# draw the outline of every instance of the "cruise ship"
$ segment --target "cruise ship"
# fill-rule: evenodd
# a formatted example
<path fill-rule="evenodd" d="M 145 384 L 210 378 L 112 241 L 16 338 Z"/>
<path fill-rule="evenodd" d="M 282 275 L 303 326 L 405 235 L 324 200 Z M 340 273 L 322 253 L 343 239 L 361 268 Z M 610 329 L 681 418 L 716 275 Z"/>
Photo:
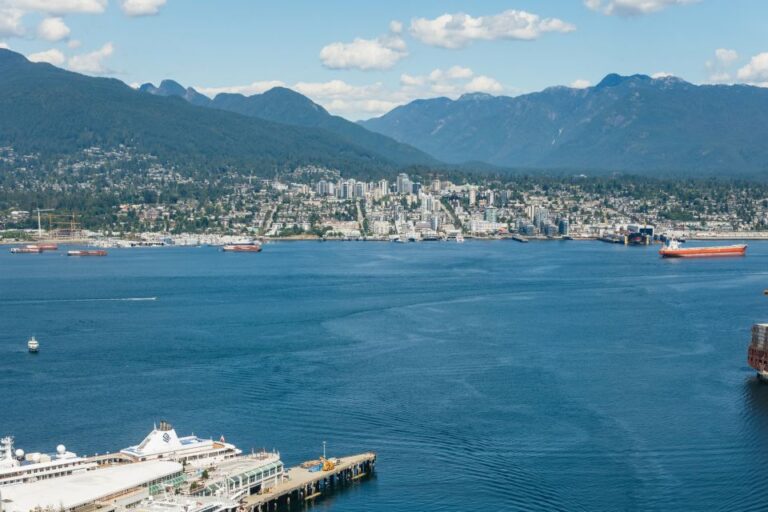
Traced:
<path fill-rule="evenodd" d="M 241 455 L 242 451 L 232 444 L 226 443 L 223 437 L 218 441 L 210 439 L 202 439 L 193 435 L 180 438 L 171 424 L 166 421 L 161 421 L 144 439 L 140 444 L 123 449 L 119 453 L 134 462 L 160 459 L 171 460 L 194 467 L 206 467 Z"/>
<path fill-rule="evenodd" d="M 0 486 L 33 482 L 40 480 L 65 476 L 75 473 L 96 468 L 98 464 L 94 461 L 79 457 L 75 453 L 67 451 L 64 445 L 59 445 L 53 454 L 35 452 L 27 453 L 20 449 L 14 450 L 14 441 L 12 437 L 8 436 L 0 439 Z"/>

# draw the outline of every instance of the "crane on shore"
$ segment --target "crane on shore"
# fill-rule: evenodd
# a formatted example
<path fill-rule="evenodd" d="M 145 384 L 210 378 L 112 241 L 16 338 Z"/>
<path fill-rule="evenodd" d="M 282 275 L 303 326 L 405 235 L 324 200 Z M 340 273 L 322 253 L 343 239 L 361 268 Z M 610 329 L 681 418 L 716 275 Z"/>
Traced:
<path fill-rule="evenodd" d="M 51 209 L 43 209 L 37 208 L 36 210 L 37 214 L 38 226 L 38 238 L 40 241 L 43 237 L 42 234 L 41 213 L 44 212 L 51 212 L 55 210 Z"/>

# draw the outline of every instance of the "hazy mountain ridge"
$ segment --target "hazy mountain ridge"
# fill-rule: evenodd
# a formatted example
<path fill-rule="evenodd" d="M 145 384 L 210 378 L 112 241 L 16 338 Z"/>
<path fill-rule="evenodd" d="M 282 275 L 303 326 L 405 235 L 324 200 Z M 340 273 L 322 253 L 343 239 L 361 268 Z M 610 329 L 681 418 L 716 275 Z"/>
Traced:
<path fill-rule="evenodd" d="M 674 77 L 654 79 L 644 75 L 622 76 L 611 74 L 595 86 L 584 89 L 552 87 L 539 92 L 514 97 L 464 96 L 456 100 L 441 98 L 413 101 L 380 117 L 361 122 L 363 126 L 419 148 L 446 162 L 459 163 L 474 160 L 505 167 L 590 169 L 650 172 L 756 173 L 768 171 L 768 130 L 764 121 L 768 115 L 768 90 L 744 85 L 695 85 Z"/>
<path fill-rule="evenodd" d="M 263 93 L 250 96 L 231 93 L 220 93 L 212 99 L 199 93 L 193 87 L 185 88 L 173 80 L 164 80 L 159 87 L 149 84 L 143 84 L 139 90 L 155 95 L 180 97 L 194 104 L 290 125 L 324 129 L 342 138 L 348 142 L 379 154 L 400 165 L 420 164 L 425 165 L 438 163 L 431 156 L 408 145 L 398 142 L 387 136 L 368 130 L 357 124 L 329 113 L 326 109 L 299 93 L 285 87 L 275 87 Z"/>
<path fill-rule="evenodd" d="M 107 147 L 124 144 L 174 163 L 190 164 L 204 169 L 215 169 L 221 166 L 235 166 L 271 175 L 276 167 L 311 163 L 344 169 L 349 174 L 374 174 L 393 171 L 402 165 L 376 151 L 359 146 L 342 137 L 320 128 L 288 125 L 209 108 L 200 108 L 180 99 L 138 91 L 115 79 L 91 77 L 63 70 L 48 64 L 31 62 L 18 53 L 0 48 L 0 145 L 10 145 L 23 152 L 35 152 L 46 155 L 70 155 L 92 145 Z"/>

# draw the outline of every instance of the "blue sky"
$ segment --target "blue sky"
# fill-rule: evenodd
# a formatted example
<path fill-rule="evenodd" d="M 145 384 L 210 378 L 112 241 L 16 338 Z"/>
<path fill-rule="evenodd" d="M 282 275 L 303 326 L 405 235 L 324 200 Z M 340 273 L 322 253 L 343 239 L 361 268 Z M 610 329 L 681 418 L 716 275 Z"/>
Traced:
<path fill-rule="evenodd" d="M 209 94 L 224 91 L 253 94 L 281 84 L 310 96 L 334 113 L 353 119 L 373 117 L 414 98 L 440 96 L 456 97 L 465 92 L 517 95 L 555 85 L 583 86 L 597 83 L 606 73 L 670 73 L 695 83 L 751 83 L 768 86 L 768 41 L 765 37 L 768 3 L 763 0 L 451 0 L 325 1 L 207 0 L 0 0 L 0 43 L 27 56 L 87 74 L 113 76 L 131 84 L 171 78 Z"/>

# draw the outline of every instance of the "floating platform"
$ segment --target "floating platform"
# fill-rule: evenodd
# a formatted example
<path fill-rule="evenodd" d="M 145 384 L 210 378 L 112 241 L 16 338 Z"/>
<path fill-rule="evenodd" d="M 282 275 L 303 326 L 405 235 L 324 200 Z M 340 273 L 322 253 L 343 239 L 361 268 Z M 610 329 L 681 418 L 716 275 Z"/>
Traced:
<path fill-rule="evenodd" d="M 325 471 L 316 469 L 314 465 L 304 464 L 289 469 L 284 480 L 273 487 L 259 494 L 246 497 L 241 503 L 241 510 L 248 512 L 264 512 L 290 506 L 297 503 L 310 502 L 338 488 L 368 477 L 373 473 L 377 455 L 371 451 L 363 454 L 354 455 L 331 460 L 335 461 L 333 469 Z"/>

